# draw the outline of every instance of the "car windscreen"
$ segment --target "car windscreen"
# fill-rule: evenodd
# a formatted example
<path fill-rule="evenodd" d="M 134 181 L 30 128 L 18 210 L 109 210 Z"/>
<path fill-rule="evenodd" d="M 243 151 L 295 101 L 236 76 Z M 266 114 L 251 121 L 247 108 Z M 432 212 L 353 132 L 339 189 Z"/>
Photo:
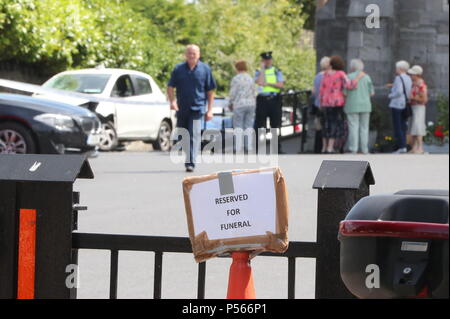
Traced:
<path fill-rule="evenodd" d="M 48 81 L 43 86 L 47 88 L 59 89 L 64 90 L 82 93 L 91 94 L 99 94 L 103 92 L 111 75 L 107 74 L 62 74 L 56 76 Z"/>

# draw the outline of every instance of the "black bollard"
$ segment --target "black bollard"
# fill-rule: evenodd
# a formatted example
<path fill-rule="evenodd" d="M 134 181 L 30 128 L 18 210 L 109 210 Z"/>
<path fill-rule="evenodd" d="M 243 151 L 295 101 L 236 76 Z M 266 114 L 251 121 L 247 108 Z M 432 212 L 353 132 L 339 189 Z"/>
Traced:
<path fill-rule="evenodd" d="M 339 242 L 337 237 L 340 223 L 355 204 L 363 197 L 369 196 L 370 192 L 370 185 L 376 184 L 369 163 L 364 161 L 324 161 L 322 164 L 314 183 L 313 188 L 318 190 L 317 234 L 316 277 L 316 299 L 354 298 L 344 285 L 340 276 L 340 249 Z"/>
<path fill-rule="evenodd" d="M 93 174 L 85 156 L 81 155 L 0 155 L 0 299 L 13 299 L 17 298 L 28 299 L 54 298 L 59 299 L 66 299 L 74 296 L 72 289 L 65 284 L 68 276 L 67 267 L 77 263 L 72 254 L 72 232 L 76 225 L 76 217 L 73 212 L 84 209 L 78 205 L 73 205 L 74 200 L 78 202 L 78 196 L 73 194 L 73 184 L 77 178 L 93 178 Z"/>

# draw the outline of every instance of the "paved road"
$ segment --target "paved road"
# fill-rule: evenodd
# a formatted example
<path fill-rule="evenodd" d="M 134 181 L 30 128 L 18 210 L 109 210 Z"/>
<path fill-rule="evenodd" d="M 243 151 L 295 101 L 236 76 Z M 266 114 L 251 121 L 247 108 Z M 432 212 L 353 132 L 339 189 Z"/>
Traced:
<path fill-rule="evenodd" d="M 167 154 L 155 152 L 128 152 L 103 154 L 91 161 L 96 180 L 79 180 L 74 187 L 81 192 L 82 203 L 89 207 L 89 211 L 80 213 L 78 231 L 85 232 L 174 236 L 188 236 L 180 181 L 186 176 L 182 166 L 173 164 Z M 371 194 L 387 193 L 409 188 L 437 188 L 448 189 L 449 180 L 448 155 L 370 155 L 366 156 L 350 155 L 284 155 L 279 157 L 279 164 L 286 178 L 289 194 L 290 216 L 290 240 L 315 241 L 317 193 L 311 187 L 323 159 L 369 160 L 372 166 L 376 181 Z M 118 298 L 152 298 L 153 253 L 120 252 Z M 196 265 L 191 255 L 165 254 L 163 265 L 163 298 L 196 298 Z M 80 251 L 80 298 L 107 298 L 109 284 L 109 252 L 95 251 Z M 287 259 L 258 256 L 253 262 L 256 290 L 258 298 L 287 298 Z M 214 259 L 207 264 L 206 298 L 223 298 L 226 294 L 229 259 Z M 314 298 L 314 259 L 299 259 L 297 263 L 297 281 L 296 294 L 298 298 Z M 203 175 L 218 171 L 242 168 L 258 167 L 258 164 L 202 164 L 194 174 Z"/>

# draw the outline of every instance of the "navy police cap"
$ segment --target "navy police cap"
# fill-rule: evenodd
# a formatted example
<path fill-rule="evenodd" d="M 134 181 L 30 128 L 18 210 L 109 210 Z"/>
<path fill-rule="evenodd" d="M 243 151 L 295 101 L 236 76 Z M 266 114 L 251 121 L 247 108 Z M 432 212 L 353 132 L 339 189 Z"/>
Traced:
<path fill-rule="evenodd" d="M 265 60 L 269 60 L 273 58 L 272 55 L 273 52 L 271 51 L 267 52 L 265 52 L 260 54 L 261 58 Z"/>

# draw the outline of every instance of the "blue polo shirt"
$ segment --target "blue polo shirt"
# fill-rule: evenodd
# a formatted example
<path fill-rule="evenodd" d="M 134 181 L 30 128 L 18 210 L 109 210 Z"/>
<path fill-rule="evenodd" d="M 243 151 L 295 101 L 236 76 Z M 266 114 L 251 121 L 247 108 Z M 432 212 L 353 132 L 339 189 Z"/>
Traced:
<path fill-rule="evenodd" d="M 174 69 L 167 85 L 176 89 L 177 100 L 180 112 L 199 111 L 206 114 L 207 92 L 216 89 L 216 83 L 211 70 L 209 66 L 203 62 L 199 61 L 195 68 L 191 70 L 187 62 L 179 63 Z"/>

